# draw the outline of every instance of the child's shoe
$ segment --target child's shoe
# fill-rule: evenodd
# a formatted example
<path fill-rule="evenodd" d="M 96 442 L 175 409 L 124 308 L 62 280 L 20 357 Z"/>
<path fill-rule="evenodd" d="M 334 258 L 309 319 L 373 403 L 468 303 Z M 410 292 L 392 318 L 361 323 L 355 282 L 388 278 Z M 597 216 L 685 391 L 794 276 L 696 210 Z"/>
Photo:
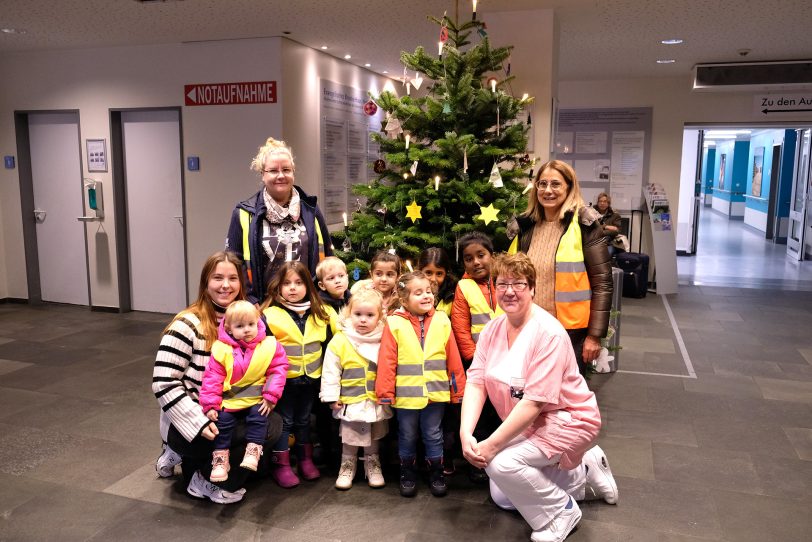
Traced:
<path fill-rule="evenodd" d="M 385 481 L 382 472 L 379 454 L 371 454 L 366 456 L 365 457 L 365 473 L 369 486 L 373 488 L 380 488 L 385 486 Z"/>
<path fill-rule="evenodd" d="M 256 472 L 258 468 L 259 461 L 263 453 L 262 445 L 254 443 L 247 443 L 246 449 L 244 457 L 240 465 L 240 467 Z"/>
<path fill-rule="evenodd" d="M 182 462 L 182 457 L 170 448 L 167 444 L 162 444 L 162 452 L 156 462 L 156 470 L 160 477 L 170 477 L 174 475 L 174 467 Z"/>
<path fill-rule="evenodd" d="M 440 497 L 447 495 L 447 487 L 443 470 L 443 457 L 428 460 L 429 474 L 429 480 L 430 490 L 433 496 Z"/>
<path fill-rule="evenodd" d="M 300 481 L 290 466 L 290 453 L 288 449 L 285 451 L 274 451 L 271 458 L 272 468 L 271 475 L 278 485 L 283 488 L 291 488 L 299 485 Z"/>
<path fill-rule="evenodd" d="M 320 476 L 320 472 L 313 462 L 313 445 L 309 443 L 307 444 L 296 445 L 298 461 L 298 467 L 299 475 L 306 480 L 317 480 Z"/>
<path fill-rule="evenodd" d="M 357 456 L 342 455 L 342 458 L 338 476 L 335 483 L 335 488 L 342 490 L 346 490 L 351 488 L 356 473 L 357 461 Z"/>
<path fill-rule="evenodd" d="M 223 450 L 216 450 L 213 452 L 212 465 L 212 469 L 210 479 L 211 482 L 219 482 L 226 481 L 228 477 L 228 473 L 230 469 L 229 458 L 229 452 L 228 448 Z"/>
<path fill-rule="evenodd" d="M 406 497 L 414 497 L 417 491 L 416 488 L 417 475 L 416 468 L 416 459 L 412 457 L 410 458 L 401 458 L 400 477 L 400 485 L 399 487 L 400 495 Z"/>

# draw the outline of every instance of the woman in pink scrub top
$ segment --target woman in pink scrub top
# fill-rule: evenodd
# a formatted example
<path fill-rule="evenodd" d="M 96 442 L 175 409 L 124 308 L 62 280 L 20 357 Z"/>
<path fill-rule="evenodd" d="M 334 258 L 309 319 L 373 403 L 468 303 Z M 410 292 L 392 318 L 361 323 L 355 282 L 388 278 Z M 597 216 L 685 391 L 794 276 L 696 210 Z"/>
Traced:
<path fill-rule="evenodd" d="M 617 502 L 618 490 L 604 453 L 594 442 L 600 430 L 601 420 L 596 400 L 579 371 L 567 332 L 555 317 L 533 303 L 536 272 L 530 259 L 523 253 L 497 256 L 492 266 L 497 301 L 505 314 L 491 321 L 481 333 L 472 364 L 467 373 L 468 383 L 463 401 L 460 433 L 464 457 L 474 466 L 485 469 L 491 480 L 491 496 L 499 507 L 518 510 L 533 529 L 531 540 L 538 542 L 561 541 L 577 526 L 581 513 L 575 501 L 587 498 L 602 498 L 611 505 Z M 486 440 L 478 442 L 472 434 L 486 397 L 492 402 L 503 422 Z"/>

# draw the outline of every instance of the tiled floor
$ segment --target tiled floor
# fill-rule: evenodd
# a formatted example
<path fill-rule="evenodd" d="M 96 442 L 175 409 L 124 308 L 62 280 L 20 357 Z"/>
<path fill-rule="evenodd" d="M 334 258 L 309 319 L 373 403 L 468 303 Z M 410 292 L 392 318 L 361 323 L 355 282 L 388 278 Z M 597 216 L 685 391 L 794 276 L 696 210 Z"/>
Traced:
<path fill-rule="evenodd" d="M 325 540 L 450 541 L 527 540 L 531 532 L 520 517 L 494 508 L 484 489 L 469 483 L 463 474 L 452 477 L 449 497 L 436 500 L 422 485 L 417 499 L 400 498 L 393 472 L 385 489 L 372 491 L 360 479 L 348 493 L 334 490 L 332 476 L 285 492 L 265 478 L 249 482 L 244 502 L 226 507 L 189 498 L 178 479 L 157 479 L 152 466 L 159 449 L 157 404 L 150 391 L 153 356 L 166 315 L 97 313 L 74 307 L 3 304 L 0 311 L 0 541 L 59 540 L 191 540 L 320 541 Z M 619 504 L 585 503 L 581 525 L 569 541 L 809 541 L 812 525 L 809 509 L 812 470 L 812 293 L 685 285 L 667 299 L 678 328 L 673 329 L 662 298 L 623 299 L 620 373 L 592 376 L 605 423 L 599 442 L 608 453 L 622 495 Z M 696 376 L 690 379 L 679 337 Z"/>

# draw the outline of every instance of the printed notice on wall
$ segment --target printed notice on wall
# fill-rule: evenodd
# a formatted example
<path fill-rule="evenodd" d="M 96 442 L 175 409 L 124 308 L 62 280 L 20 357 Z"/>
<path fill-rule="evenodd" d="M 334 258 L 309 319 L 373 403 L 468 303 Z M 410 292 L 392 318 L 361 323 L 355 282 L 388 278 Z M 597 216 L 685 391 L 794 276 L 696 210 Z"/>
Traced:
<path fill-rule="evenodd" d="M 652 110 L 648 108 L 619 108 L 615 109 L 560 109 L 557 127 L 555 157 L 559 159 L 565 159 L 573 165 L 581 185 L 582 195 L 587 203 L 595 203 L 600 192 L 608 192 L 612 198 L 612 207 L 620 212 L 643 208 L 642 187 L 645 182 L 649 182 L 648 175 Z"/>
<path fill-rule="evenodd" d="M 377 146 L 370 139 L 370 134 L 379 130 L 382 117 L 382 109 L 372 116 L 365 115 L 363 106 L 369 99 L 367 93 L 363 90 L 321 79 L 321 130 L 322 194 L 320 205 L 328 224 L 333 225 L 343 222 L 342 212 L 350 215 L 357 207 L 357 196 L 351 191 L 354 184 L 368 182 L 368 170 L 367 163 L 378 151 Z"/>

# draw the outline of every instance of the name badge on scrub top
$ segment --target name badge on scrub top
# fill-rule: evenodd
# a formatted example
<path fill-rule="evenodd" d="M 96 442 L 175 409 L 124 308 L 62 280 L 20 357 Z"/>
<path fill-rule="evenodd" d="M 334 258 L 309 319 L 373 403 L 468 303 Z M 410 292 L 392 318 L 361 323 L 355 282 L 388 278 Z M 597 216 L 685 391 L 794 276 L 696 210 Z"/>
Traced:
<path fill-rule="evenodd" d="M 510 377 L 509 382 L 510 395 L 512 399 L 517 399 L 521 400 L 524 394 L 525 378 Z"/>

